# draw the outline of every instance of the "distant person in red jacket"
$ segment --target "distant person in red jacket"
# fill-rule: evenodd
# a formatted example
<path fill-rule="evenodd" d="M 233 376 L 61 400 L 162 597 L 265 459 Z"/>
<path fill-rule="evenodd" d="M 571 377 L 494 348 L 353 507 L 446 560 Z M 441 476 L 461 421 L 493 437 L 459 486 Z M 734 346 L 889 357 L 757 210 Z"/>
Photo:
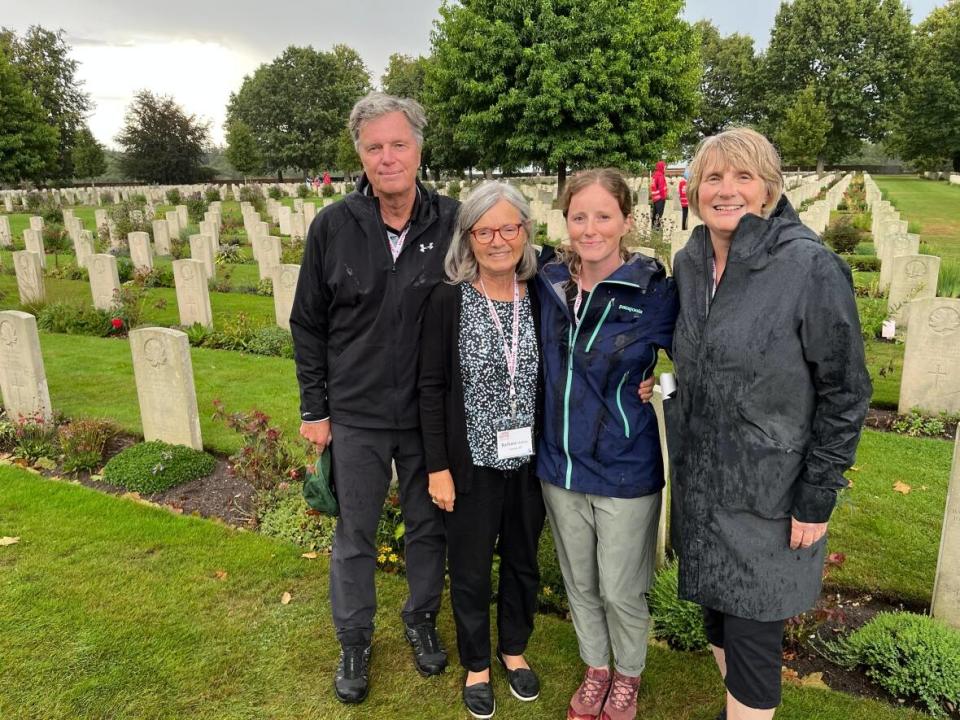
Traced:
<path fill-rule="evenodd" d="M 678 190 L 680 202 L 682 210 L 682 230 L 687 230 L 688 210 L 687 185 L 687 175 L 689 171 L 685 170 L 684 174 L 679 181 Z"/>
<path fill-rule="evenodd" d="M 658 161 L 651 179 L 650 192 L 650 201 L 652 205 L 652 213 L 651 222 L 652 228 L 660 228 L 665 205 L 668 194 L 668 189 L 665 176 L 665 170 L 666 166 L 664 161 Z"/>
<path fill-rule="evenodd" d="M 324 172 L 322 180 L 322 184 L 324 185 L 328 185 L 332 184 L 332 179 L 329 173 L 330 172 Z"/>

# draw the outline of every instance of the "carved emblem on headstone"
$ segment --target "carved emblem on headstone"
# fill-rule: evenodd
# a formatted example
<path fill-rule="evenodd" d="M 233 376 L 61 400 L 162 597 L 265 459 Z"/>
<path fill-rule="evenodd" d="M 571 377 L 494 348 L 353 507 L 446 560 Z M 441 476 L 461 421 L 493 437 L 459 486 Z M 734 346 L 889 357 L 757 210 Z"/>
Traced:
<path fill-rule="evenodd" d="M 960 326 L 960 314 L 953 308 L 942 307 L 933 311 L 928 318 L 929 327 L 935 332 L 942 335 L 956 331 Z"/>
<path fill-rule="evenodd" d="M 183 278 L 187 281 L 191 281 L 194 277 L 194 273 L 193 268 L 189 265 L 184 265 L 182 269 Z"/>
<path fill-rule="evenodd" d="M 282 273 L 280 278 L 281 284 L 284 288 L 291 288 L 295 286 L 296 280 L 295 273 L 288 271 Z"/>
<path fill-rule="evenodd" d="M 166 352 L 163 343 L 159 340 L 155 338 L 150 338 L 144 344 L 144 356 L 154 369 L 162 365 L 167 363 Z"/>
<path fill-rule="evenodd" d="M 921 260 L 914 260 L 907 264 L 905 271 L 908 278 L 915 279 L 924 276 L 926 273 L 926 266 Z"/>
<path fill-rule="evenodd" d="M 8 321 L 0 322 L 0 339 L 6 346 L 13 346 L 18 342 L 18 338 L 16 330 L 12 323 Z"/>

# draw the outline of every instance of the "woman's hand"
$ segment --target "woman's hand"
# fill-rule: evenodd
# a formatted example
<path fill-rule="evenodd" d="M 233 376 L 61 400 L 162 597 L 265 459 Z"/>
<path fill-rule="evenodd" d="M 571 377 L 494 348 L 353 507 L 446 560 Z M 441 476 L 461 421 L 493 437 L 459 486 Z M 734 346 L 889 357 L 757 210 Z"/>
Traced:
<path fill-rule="evenodd" d="M 650 401 L 653 395 L 655 380 L 653 374 L 650 377 L 640 383 L 638 387 L 638 395 L 642 403 L 646 403 Z"/>
<path fill-rule="evenodd" d="M 828 523 L 808 523 L 792 518 L 791 527 L 790 548 L 795 550 L 801 548 L 807 548 L 811 546 L 823 537 L 827 531 Z"/>
<path fill-rule="evenodd" d="M 455 494 L 454 482 L 450 470 L 445 470 L 429 473 L 429 480 L 428 491 L 435 505 L 442 510 L 452 512 L 454 508 Z"/>

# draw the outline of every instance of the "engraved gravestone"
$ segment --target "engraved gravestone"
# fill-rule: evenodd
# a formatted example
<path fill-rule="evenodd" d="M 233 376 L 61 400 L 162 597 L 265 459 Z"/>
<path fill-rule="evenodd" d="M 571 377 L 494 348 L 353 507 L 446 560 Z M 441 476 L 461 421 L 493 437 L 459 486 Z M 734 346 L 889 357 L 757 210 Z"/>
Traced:
<path fill-rule="evenodd" d="M 46 262 L 42 232 L 31 228 L 24 230 L 23 236 L 26 250 L 35 253 L 40 257 L 41 267 L 46 268 Z"/>
<path fill-rule="evenodd" d="M 41 302 L 45 300 L 45 292 L 44 277 L 41 262 L 41 257 L 36 253 L 29 251 L 16 251 L 12 254 L 17 281 L 20 301 L 24 305 L 35 302 Z"/>
<path fill-rule="evenodd" d="M 116 303 L 115 294 L 119 291 L 120 287 L 116 258 L 109 254 L 92 254 L 88 260 L 87 264 L 94 307 L 103 310 L 112 310 Z"/>
<path fill-rule="evenodd" d="M 144 271 L 148 272 L 153 269 L 153 255 L 148 232 L 132 232 L 128 234 L 128 241 L 131 259 L 135 269 L 142 272 Z"/>
<path fill-rule="evenodd" d="M 52 418 L 52 412 L 35 317 L 26 312 L 12 311 L 0 311 L 0 393 L 9 418 L 41 416 L 48 423 Z"/>
<path fill-rule="evenodd" d="M 153 220 L 152 224 L 155 253 L 159 256 L 167 256 L 171 255 L 170 242 L 169 224 L 164 220 Z"/>
<path fill-rule="evenodd" d="M 132 330 L 129 335 L 143 431 L 145 441 L 158 440 L 173 444 L 185 445 L 202 451 L 202 443 L 189 344 L 186 333 L 173 329 L 152 327 Z"/>
<path fill-rule="evenodd" d="M 287 236 L 291 235 L 291 225 L 292 211 L 290 207 L 284 205 L 279 208 L 279 226 L 281 235 Z"/>
<path fill-rule="evenodd" d="M 166 211 L 165 216 L 168 226 L 169 237 L 174 238 L 179 238 L 182 229 L 178 212 L 176 210 Z"/>
<path fill-rule="evenodd" d="M 197 235 L 191 235 L 189 241 L 191 258 L 202 262 L 208 278 L 215 278 L 215 256 L 212 239 L 210 236 L 199 234 Z"/>
<path fill-rule="evenodd" d="M 906 413 L 915 407 L 932 414 L 941 412 L 955 413 L 960 412 L 960 300 L 949 298 L 932 298 L 912 302 L 910 308 L 910 322 L 907 333 L 899 400 L 899 413 Z"/>
<path fill-rule="evenodd" d="M 261 280 L 273 277 L 273 271 L 277 266 L 281 264 L 282 251 L 280 238 L 275 236 L 256 237 L 257 256 L 259 269 L 259 276 Z"/>
<path fill-rule="evenodd" d="M 940 257 L 936 256 L 909 254 L 894 257 L 892 261 L 891 281 L 888 298 L 888 313 L 902 329 L 909 326 L 910 306 L 913 301 L 936 297 L 939 270 L 941 261 Z"/>
<path fill-rule="evenodd" d="M 7 248 L 12 246 L 12 235 L 8 217 L 5 215 L 0 215 L 0 248 Z"/>
<path fill-rule="evenodd" d="M 931 614 L 956 628 L 960 629 L 960 428 L 958 428 L 955 444 L 951 472 L 949 481 L 931 609 Z"/>
<path fill-rule="evenodd" d="M 194 324 L 199 324 L 209 328 L 213 326 L 206 272 L 202 261 L 190 259 L 172 261 L 180 321 L 181 326 L 190 326 Z"/>
<path fill-rule="evenodd" d="M 280 264 L 274 269 L 273 284 L 273 293 L 277 326 L 290 330 L 289 320 L 300 270 L 300 264 Z"/>
<path fill-rule="evenodd" d="M 95 253 L 95 248 L 93 236 L 91 232 L 86 230 L 81 230 L 73 242 L 75 251 L 77 267 L 86 268 L 90 257 Z"/>

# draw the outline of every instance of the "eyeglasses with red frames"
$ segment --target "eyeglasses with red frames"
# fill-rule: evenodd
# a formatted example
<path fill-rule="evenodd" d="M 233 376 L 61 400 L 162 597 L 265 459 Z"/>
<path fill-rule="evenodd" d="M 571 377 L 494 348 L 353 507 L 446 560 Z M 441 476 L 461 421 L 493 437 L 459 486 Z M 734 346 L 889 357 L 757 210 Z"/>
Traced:
<path fill-rule="evenodd" d="M 505 241 L 509 242 L 515 239 L 519 236 L 522 226 L 518 224 L 507 224 L 496 228 L 476 228 L 469 231 L 474 240 L 481 244 L 489 244 L 497 233 Z"/>

